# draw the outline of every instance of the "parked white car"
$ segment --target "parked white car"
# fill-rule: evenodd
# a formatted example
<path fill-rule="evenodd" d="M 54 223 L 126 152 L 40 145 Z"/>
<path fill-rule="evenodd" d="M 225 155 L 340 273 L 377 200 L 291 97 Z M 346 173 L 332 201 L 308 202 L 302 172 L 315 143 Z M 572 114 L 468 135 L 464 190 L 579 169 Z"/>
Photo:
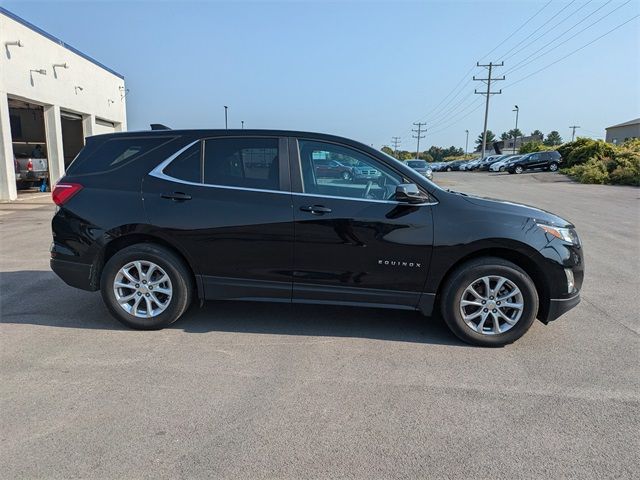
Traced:
<path fill-rule="evenodd" d="M 500 161 L 493 163 L 489 168 L 490 171 L 497 172 L 504 172 L 505 170 L 505 166 L 509 163 L 516 160 L 520 159 L 523 155 L 517 155 L 513 156 L 510 156 Z"/>

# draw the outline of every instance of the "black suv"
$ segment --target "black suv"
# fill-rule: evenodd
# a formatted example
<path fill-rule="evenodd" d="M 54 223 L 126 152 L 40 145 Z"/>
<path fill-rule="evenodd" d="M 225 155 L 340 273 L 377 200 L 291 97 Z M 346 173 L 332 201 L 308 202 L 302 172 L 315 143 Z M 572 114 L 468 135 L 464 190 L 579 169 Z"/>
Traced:
<path fill-rule="evenodd" d="M 87 290 L 100 290 L 107 307 L 116 318 L 134 328 L 157 329 L 175 322 L 194 300 L 226 299 L 349 305 L 417 310 L 429 316 L 437 308 L 453 332 L 466 342 L 494 347 L 513 342 L 526 332 L 536 317 L 546 324 L 578 304 L 583 275 L 583 253 L 572 224 L 554 215 L 534 208 L 444 190 L 399 161 L 361 143 L 325 134 L 264 130 L 163 130 L 91 136 L 52 193 L 58 208 L 52 222 L 51 267 L 67 284 Z M 379 175 L 365 182 L 338 181 L 317 176 L 315 159 L 332 159 L 365 166 Z"/>
<path fill-rule="evenodd" d="M 553 172 L 557 171 L 562 160 L 560 153 L 556 151 L 543 151 L 541 152 L 536 152 L 525 155 L 516 161 L 508 164 L 507 171 L 511 174 L 522 174 L 525 170 L 538 169 L 548 170 Z"/>

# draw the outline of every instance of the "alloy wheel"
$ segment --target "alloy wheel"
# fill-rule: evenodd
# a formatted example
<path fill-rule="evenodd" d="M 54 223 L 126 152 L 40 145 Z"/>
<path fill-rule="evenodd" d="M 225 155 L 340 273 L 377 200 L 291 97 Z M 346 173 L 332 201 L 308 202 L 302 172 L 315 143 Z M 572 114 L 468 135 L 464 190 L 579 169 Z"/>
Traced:
<path fill-rule="evenodd" d="M 558 165 L 554 163 L 551 163 L 549 167 L 549 170 L 553 172 L 554 172 L 558 169 Z"/>
<path fill-rule="evenodd" d="M 517 166 L 515 169 L 515 173 L 520 174 L 523 172 L 523 168 L 521 166 Z"/>
<path fill-rule="evenodd" d="M 170 304 L 173 292 L 171 281 L 166 272 L 159 266 L 153 262 L 142 260 L 136 260 L 125 265 L 118 271 L 114 279 L 113 288 L 116 300 L 122 309 L 131 315 L 142 318 L 152 318 L 162 313 Z"/>
<path fill-rule="evenodd" d="M 484 276 L 474 281 L 464 290 L 460 302 L 460 312 L 466 325 L 474 331 L 484 335 L 495 335 L 504 333 L 513 328 L 520 319 L 524 310 L 524 298 L 519 288 L 510 280 L 501 276 Z"/>

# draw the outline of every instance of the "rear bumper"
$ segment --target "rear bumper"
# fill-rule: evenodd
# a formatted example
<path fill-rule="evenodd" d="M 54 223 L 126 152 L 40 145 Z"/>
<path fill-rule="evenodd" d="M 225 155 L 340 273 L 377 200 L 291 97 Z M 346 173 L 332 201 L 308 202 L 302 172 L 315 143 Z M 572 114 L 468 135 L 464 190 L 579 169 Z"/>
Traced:
<path fill-rule="evenodd" d="M 51 269 L 66 283 L 70 286 L 90 291 L 94 291 L 98 288 L 92 283 L 92 273 L 93 265 L 74 262 L 52 258 L 50 262 Z"/>
<path fill-rule="evenodd" d="M 573 296 L 565 299 L 551 299 L 549 302 L 549 306 L 548 311 L 545 317 L 540 319 L 545 323 L 555 320 L 579 304 L 581 300 L 579 292 Z"/>

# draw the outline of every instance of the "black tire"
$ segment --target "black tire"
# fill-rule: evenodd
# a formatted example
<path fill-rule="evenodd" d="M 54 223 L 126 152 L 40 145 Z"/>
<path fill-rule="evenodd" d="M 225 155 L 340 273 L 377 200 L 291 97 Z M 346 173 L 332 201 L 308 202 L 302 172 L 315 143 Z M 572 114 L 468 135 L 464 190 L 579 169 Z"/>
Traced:
<path fill-rule="evenodd" d="M 511 343 L 520 338 L 531 326 L 537 315 L 539 302 L 538 295 L 534 283 L 525 271 L 513 263 L 497 257 L 482 257 L 468 262 L 457 268 L 448 278 L 447 282 L 442 291 L 440 302 L 440 307 L 444 321 L 455 335 L 463 341 L 470 344 L 486 347 L 500 347 Z M 460 306 L 460 302 L 465 289 L 476 280 L 486 275 L 498 275 L 508 279 L 518 287 L 522 294 L 524 306 L 521 317 L 514 326 L 505 332 L 493 335 L 488 335 L 476 332 L 464 322 Z"/>
<path fill-rule="evenodd" d="M 499 166 L 499 172 L 503 172 L 505 171 L 505 167 L 501 166 L 500 168 Z"/>
<path fill-rule="evenodd" d="M 548 166 L 549 171 L 554 172 L 558 170 L 558 163 L 554 162 L 552 162 L 551 164 L 550 162 L 549 168 Z"/>
<path fill-rule="evenodd" d="M 350 172 L 344 171 L 341 176 L 343 180 L 348 181 L 352 179 L 352 175 Z"/>
<path fill-rule="evenodd" d="M 452 170 L 452 168 L 451 167 L 447 167 L 446 171 L 449 172 L 453 171 Z"/>
<path fill-rule="evenodd" d="M 522 166 L 518 165 L 513 169 L 513 173 L 518 174 L 519 174 L 523 173 L 524 169 Z"/>
<path fill-rule="evenodd" d="M 103 269 L 101 277 L 101 292 L 103 300 L 112 315 L 123 324 L 131 328 L 145 330 L 155 330 L 163 328 L 175 322 L 184 313 L 191 303 L 194 289 L 192 275 L 190 270 L 183 260 L 170 250 L 160 245 L 149 243 L 131 245 L 119 251 L 110 258 Z M 116 275 L 122 267 L 135 260 L 150 261 L 162 268 L 170 278 L 172 290 L 171 298 L 166 309 L 153 318 L 141 318 L 126 312 L 117 301 L 113 286 Z"/>

